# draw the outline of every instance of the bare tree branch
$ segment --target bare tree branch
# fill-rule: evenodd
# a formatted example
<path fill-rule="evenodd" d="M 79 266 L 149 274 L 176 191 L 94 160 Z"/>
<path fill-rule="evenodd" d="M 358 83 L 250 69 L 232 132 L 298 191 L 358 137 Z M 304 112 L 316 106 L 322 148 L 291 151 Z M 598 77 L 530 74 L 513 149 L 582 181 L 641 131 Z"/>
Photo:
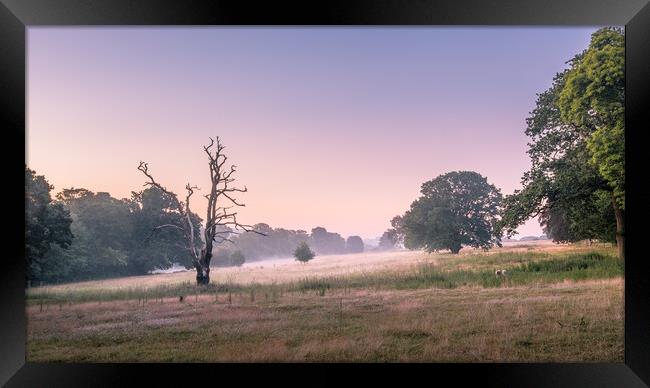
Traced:
<path fill-rule="evenodd" d="M 149 235 L 145 238 L 144 243 L 148 243 L 155 233 L 159 230 L 165 228 L 172 227 L 170 228 L 175 228 L 184 232 L 186 230 L 182 228 L 177 225 L 171 224 L 165 224 L 153 228 Z"/>
<path fill-rule="evenodd" d="M 186 207 L 186 218 L 188 226 L 190 231 L 189 235 L 190 243 L 190 249 L 195 259 L 198 260 L 199 256 L 196 250 L 196 246 L 194 236 L 194 227 L 191 218 L 190 199 L 195 189 L 199 188 L 196 186 L 192 186 L 188 183 L 186 187 L 187 192 L 185 205 Z"/>
<path fill-rule="evenodd" d="M 144 186 L 152 186 L 157 188 L 170 197 L 172 201 L 179 211 L 183 211 L 182 204 L 178 200 L 177 195 L 169 191 L 164 187 L 157 182 L 155 180 L 148 170 L 148 163 L 140 161 L 138 168 L 148 179 L 149 177 L 149 182 L 145 182 Z"/>
<path fill-rule="evenodd" d="M 211 186 L 209 192 L 202 196 L 207 199 L 208 203 L 206 214 L 203 247 L 198 253 L 195 235 L 195 230 L 191 214 L 190 201 L 195 189 L 199 190 L 198 186 L 193 186 L 188 183 L 185 188 L 187 192 L 184 203 L 179 201 L 176 195 L 157 182 L 149 171 L 147 163 L 141 162 L 138 168 L 149 180 L 143 185 L 157 188 L 169 196 L 180 213 L 185 224 L 185 228 L 170 224 L 158 226 L 152 230 L 152 234 L 161 228 L 168 227 L 175 227 L 183 231 L 197 271 L 197 283 L 202 284 L 209 282 L 209 267 L 212 254 L 213 243 L 229 242 L 235 244 L 229 237 L 244 232 L 251 232 L 261 235 L 267 235 L 256 230 L 250 225 L 242 224 L 237 221 L 237 212 L 228 212 L 229 208 L 246 206 L 234 197 L 233 193 L 242 193 L 247 192 L 247 188 L 230 187 L 229 185 L 236 180 L 233 176 L 236 171 L 236 165 L 225 168 L 228 157 L 222 152 L 225 148 L 217 135 L 216 140 L 210 137 L 210 143 L 202 147 L 208 158 L 208 165 L 210 173 Z M 227 228 L 226 230 L 218 230 L 219 226 Z M 230 204 L 235 206 L 224 206 L 224 202 Z"/>

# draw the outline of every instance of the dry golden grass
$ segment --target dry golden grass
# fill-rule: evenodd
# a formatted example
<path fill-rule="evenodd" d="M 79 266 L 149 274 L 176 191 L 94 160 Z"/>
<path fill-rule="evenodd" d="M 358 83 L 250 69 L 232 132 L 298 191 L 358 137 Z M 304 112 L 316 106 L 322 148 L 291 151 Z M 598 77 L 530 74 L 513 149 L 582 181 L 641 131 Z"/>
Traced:
<path fill-rule="evenodd" d="M 563 362 L 582 361 L 619 362 L 623 360 L 623 281 L 619 279 L 562 283 L 537 287 L 433 289 L 410 291 L 382 291 L 358 290 L 347 294 L 338 291 L 324 295 L 293 293 L 266 299 L 260 296 L 252 303 L 248 295 L 234 295 L 232 306 L 222 297 L 217 303 L 212 296 L 189 297 L 183 304 L 176 297 L 141 305 L 134 301 L 74 304 L 70 306 L 48 306 L 41 313 L 39 305 L 28 308 L 28 361 L 154 362 L 163 361 L 362 361 L 465 361 L 469 362 L 548 361 Z"/>

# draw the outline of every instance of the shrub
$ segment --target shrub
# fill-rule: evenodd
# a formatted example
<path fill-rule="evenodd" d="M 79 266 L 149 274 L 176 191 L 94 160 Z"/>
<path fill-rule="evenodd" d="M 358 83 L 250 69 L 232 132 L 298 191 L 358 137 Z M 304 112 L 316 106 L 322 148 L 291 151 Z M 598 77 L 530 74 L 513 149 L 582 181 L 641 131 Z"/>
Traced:
<path fill-rule="evenodd" d="M 305 242 L 301 242 L 295 250 L 294 253 L 294 257 L 299 261 L 305 263 L 314 258 L 315 254 L 310 248 L 308 244 Z"/>

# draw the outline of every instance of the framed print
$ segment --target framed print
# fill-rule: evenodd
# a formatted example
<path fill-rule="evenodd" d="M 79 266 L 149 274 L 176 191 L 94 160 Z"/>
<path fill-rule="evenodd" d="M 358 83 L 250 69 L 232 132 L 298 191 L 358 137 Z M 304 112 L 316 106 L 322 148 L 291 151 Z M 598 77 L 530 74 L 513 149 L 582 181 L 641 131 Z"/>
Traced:
<path fill-rule="evenodd" d="M 650 7 L 645 0 L 591 2 L 584 0 L 537 2 L 424 1 L 409 4 L 361 1 L 248 3 L 225 1 L 1 1 L 2 94 L 8 146 L 4 155 L 8 172 L 4 203 L 18 214 L 16 181 L 25 173 L 25 213 L 6 218 L 7 264 L 3 273 L 1 382 L 7 386 L 166 385 L 173 374 L 192 384 L 222 383 L 221 375 L 238 384 L 254 378 L 283 381 L 297 372 L 322 384 L 338 384 L 344 372 L 361 383 L 436 381 L 443 377 L 464 384 L 503 386 L 643 386 L 650 383 L 648 347 L 648 263 L 643 258 L 648 193 L 644 178 L 650 59 Z"/>

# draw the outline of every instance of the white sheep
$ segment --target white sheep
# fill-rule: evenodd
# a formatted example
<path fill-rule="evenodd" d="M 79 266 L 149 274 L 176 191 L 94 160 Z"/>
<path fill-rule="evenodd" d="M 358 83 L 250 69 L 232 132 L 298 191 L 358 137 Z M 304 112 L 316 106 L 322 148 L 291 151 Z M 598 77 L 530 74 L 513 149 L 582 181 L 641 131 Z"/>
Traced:
<path fill-rule="evenodd" d="M 497 277 L 502 276 L 506 276 L 507 272 L 505 269 L 499 269 L 495 271 L 495 274 Z"/>

